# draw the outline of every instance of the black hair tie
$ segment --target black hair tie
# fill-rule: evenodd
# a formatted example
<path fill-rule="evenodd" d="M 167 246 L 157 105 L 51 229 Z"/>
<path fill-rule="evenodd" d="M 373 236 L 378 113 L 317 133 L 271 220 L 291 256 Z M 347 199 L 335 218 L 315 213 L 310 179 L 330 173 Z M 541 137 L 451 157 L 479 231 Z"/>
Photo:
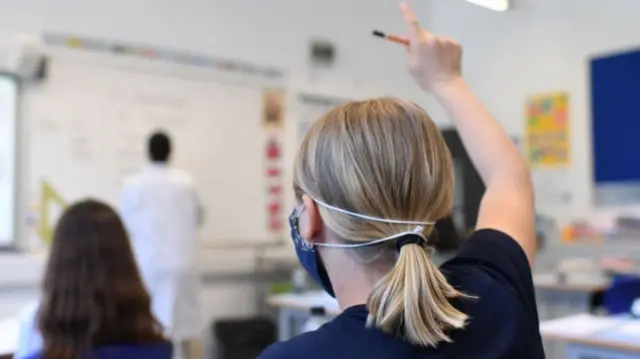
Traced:
<path fill-rule="evenodd" d="M 403 246 L 409 244 L 416 244 L 421 245 L 424 240 L 424 239 L 421 235 L 411 233 L 413 234 L 407 234 L 403 236 L 397 241 L 396 246 L 398 251 L 400 251 Z"/>

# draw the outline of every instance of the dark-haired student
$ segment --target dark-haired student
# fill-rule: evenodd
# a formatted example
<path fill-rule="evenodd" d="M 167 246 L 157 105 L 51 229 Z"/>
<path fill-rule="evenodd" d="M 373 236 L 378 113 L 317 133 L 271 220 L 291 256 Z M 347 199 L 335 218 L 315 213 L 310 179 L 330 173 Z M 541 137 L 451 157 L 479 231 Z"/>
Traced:
<path fill-rule="evenodd" d="M 44 277 L 40 301 L 24 312 L 21 321 L 20 345 L 15 357 L 19 359 L 76 359 L 80 358 L 105 359 L 171 359 L 173 351 L 171 343 L 163 337 L 161 326 L 151 313 L 150 297 L 143 285 L 124 226 L 116 212 L 105 204 L 91 199 L 73 205 L 66 210 L 57 225 Z"/>

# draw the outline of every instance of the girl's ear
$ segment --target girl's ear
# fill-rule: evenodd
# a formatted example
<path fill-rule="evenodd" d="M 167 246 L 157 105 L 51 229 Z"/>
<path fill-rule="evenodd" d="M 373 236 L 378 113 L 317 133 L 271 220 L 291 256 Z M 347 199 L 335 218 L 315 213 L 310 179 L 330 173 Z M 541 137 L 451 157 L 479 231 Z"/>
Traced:
<path fill-rule="evenodd" d="M 315 243 L 322 228 L 322 220 L 315 202 L 311 197 L 306 194 L 302 196 L 302 207 L 299 213 L 299 228 L 300 234 L 304 239 L 310 243 Z"/>

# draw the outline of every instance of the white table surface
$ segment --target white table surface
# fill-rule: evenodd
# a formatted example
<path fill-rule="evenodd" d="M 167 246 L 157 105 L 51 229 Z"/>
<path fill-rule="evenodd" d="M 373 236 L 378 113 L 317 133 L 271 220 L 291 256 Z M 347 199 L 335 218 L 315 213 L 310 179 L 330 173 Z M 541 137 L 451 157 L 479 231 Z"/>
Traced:
<path fill-rule="evenodd" d="M 635 319 L 625 316 L 615 316 L 609 317 L 597 316 L 589 314 L 580 314 L 571 316 L 542 322 L 540 326 L 541 335 L 546 339 L 564 341 L 564 342 L 600 348 L 640 353 L 640 319 Z"/>

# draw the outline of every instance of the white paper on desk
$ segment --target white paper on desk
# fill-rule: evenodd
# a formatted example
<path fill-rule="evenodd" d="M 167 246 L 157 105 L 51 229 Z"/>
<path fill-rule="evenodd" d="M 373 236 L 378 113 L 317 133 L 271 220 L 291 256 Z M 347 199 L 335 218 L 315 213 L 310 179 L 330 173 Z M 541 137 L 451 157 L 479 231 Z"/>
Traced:
<path fill-rule="evenodd" d="M 619 333 L 626 336 L 635 337 L 640 343 L 640 320 L 636 319 L 635 320 L 631 320 L 620 326 L 614 332 Z"/>
<path fill-rule="evenodd" d="M 20 326 L 18 318 L 7 318 L 0 320 L 0 355 L 7 353 L 15 353 L 18 347 Z"/>
<path fill-rule="evenodd" d="M 601 331 L 620 326 L 620 318 L 612 317 L 601 317 L 588 314 L 580 314 L 569 317 L 542 322 L 540 325 L 540 330 L 543 335 L 547 334 L 551 334 L 567 336 L 580 335 L 589 335 L 596 334 Z"/>
<path fill-rule="evenodd" d="M 615 342 L 624 342 L 631 343 L 635 344 L 640 343 L 640 320 L 627 319 L 623 319 L 616 328 L 611 328 L 607 331 L 603 331 L 597 335 L 597 339 L 602 339 L 609 340 Z"/>

